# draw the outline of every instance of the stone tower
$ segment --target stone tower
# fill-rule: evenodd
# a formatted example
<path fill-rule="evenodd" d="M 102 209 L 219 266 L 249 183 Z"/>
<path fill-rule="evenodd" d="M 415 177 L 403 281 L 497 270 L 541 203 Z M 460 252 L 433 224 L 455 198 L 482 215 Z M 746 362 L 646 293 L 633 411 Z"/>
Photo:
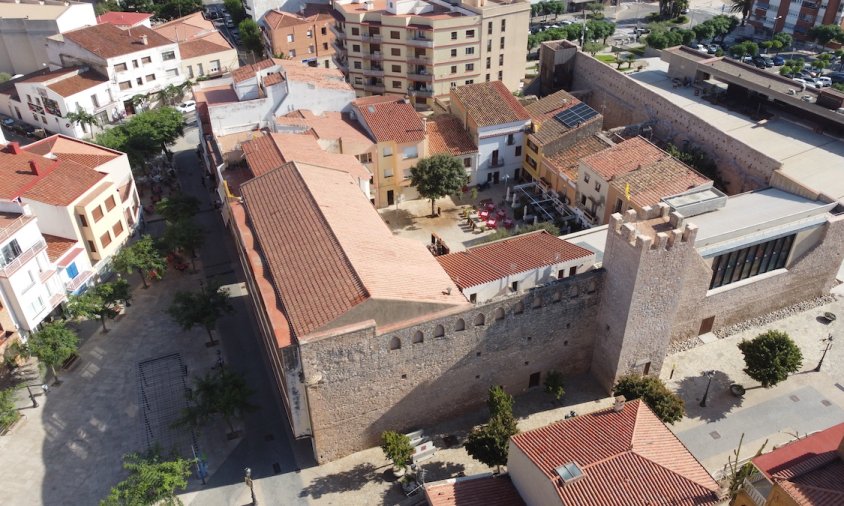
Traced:
<path fill-rule="evenodd" d="M 592 367 L 593 376 L 609 391 L 619 376 L 630 373 L 659 375 L 671 338 L 671 333 L 684 283 L 684 271 L 696 254 L 694 246 L 697 228 L 690 224 L 684 225 L 682 216 L 677 213 L 669 214 L 670 208 L 662 203 L 657 207 L 643 209 L 639 214 L 634 210 L 628 210 L 623 216 L 617 213 L 612 216 L 609 224 L 603 266 L 606 272 L 598 313 Z"/>

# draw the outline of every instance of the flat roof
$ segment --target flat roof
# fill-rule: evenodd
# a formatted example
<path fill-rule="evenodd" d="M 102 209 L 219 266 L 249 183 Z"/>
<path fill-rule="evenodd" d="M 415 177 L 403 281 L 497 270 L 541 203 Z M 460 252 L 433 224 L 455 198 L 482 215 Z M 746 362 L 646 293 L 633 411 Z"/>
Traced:
<path fill-rule="evenodd" d="M 781 167 L 777 173 L 805 188 L 819 194 L 823 194 L 844 204 L 844 142 L 830 136 L 814 132 L 809 128 L 780 117 L 756 122 L 745 116 L 722 107 L 713 105 L 700 96 L 695 96 L 693 87 L 674 87 L 671 78 L 667 75 L 668 64 L 657 58 L 647 58 L 649 65 L 647 71 L 629 74 L 629 77 L 646 88 L 662 96 L 674 104 L 764 155 L 780 163 Z"/>
<path fill-rule="evenodd" d="M 606 245 L 608 229 L 608 225 L 604 225 L 566 235 L 560 236 L 560 238 L 570 243 L 591 251 L 596 254 L 596 265 L 601 265 Z"/>

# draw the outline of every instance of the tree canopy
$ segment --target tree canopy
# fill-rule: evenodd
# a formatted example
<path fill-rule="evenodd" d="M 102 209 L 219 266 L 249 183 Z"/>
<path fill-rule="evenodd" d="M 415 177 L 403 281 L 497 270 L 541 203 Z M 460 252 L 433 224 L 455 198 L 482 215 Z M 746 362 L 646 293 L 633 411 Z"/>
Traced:
<path fill-rule="evenodd" d="M 506 465 L 509 451 L 509 438 L 519 432 L 515 419 L 512 414 L 513 398 L 500 386 L 494 386 L 489 389 L 487 404 L 490 414 L 488 423 L 473 430 L 469 435 L 464 446 L 470 456 L 490 467 L 495 466 L 500 470 L 500 466 Z"/>
<path fill-rule="evenodd" d="M 745 26 L 746 19 L 749 13 L 753 6 L 754 0 L 730 0 L 730 4 L 729 11 L 733 13 L 741 13 L 742 16 L 740 26 Z"/>
<path fill-rule="evenodd" d="M 166 312 L 185 330 L 189 330 L 195 326 L 201 326 L 207 331 L 210 343 L 214 343 L 211 331 L 216 324 L 217 320 L 225 314 L 233 312 L 235 308 L 230 304 L 228 291 L 222 288 L 217 284 L 209 284 L 203 286 L 199 292 L 190 292 L 180 291 L 175 294 L 173 302 Z"/>
<path fill-rule="evenodd" d="M 58 383 L 59 378 L 55 368 L 76 353 L 78 348 L 78 337 L 75 332 L 67 328 L 64 321 L 54 321 L 43 325 L 41 329 L 32 334 L 27 341 L 27 348 L 30 353 L 51 369 Z"/>
<path fill-rule="evenodd" d="M 168 222 L 161 241 L 172 251 L 182 251 L 190 254 L 192 261 L 197 249 L 203 245 L 205 239 L 204 230 L 192 220 L 183 219 L 175 222 Z"/>
<path fill-rule="evenodd" d="M 614 387 L 613 395 L 617 396 L 622 395 L 628 400 L 642 399 L 661 421 L 671 424 L 680 420 L 684 415 L 684 401 L 676 394 L 670 391 L 658 377 L 634 375 L 621 376 Z"/>
<path fill-rule="evenodd" d="M 540 1 L 540 2 L 531 4 L 531 17 L 550 15 L 552 14 L 556 16 L 564 13 L 566 9 L 566 5 L 564 1 L 558 0 L 551 0 L 549 1 Z"/>
<path fill-rule="evenodd" d="M 164 198 L 155 204 L 155 211 L 163 217 L 168 222 L 173 223 L 192 218 L 198 213 L 200 206 L 199 200 L 195 197 L 182 193 L 176 193 Z"/>
<path fill-rule="evenodd" d="M 243 20 L 247 18 L 247 16 L 242 3 L 240 0 L 224 0 L 223 4 L 224 4 L 226 10 L 231 16 L 235 24 L 239 24 Z"/>
<path fill-rule="evenodd" d="M 798 371 L 802 364 L 803 358 L 801 350 L 786 333 L 776 330 L 770 330 L 749 341 L 744 339 L 737 346 L 744 356 L 746 367 L 743 371 L 754 380 L 760 382 L 764 388 L 769 388 L 787 379 L 788 375 Z"/>
<path fill-rule="evenodd" d="M 107 498 L 100 502 L 100 506 L 148 506 L 160 504 L 167 505 L 183 504 L 176 496 L 176 491 L 186 489 L 191 472 L 193 461 L 184 459 L 175 455 L 167 459 L 163 458 L 158 452 L 152 452 L 144 456 L 137 454 L 130 454 L 124 457 L 123 468 L 129 472 L 129 476 L 112 488 Z"/>
<path fill-rule="evenodd" d="M 145 288 L 149 286 L 147 283 L 147 274 L 152 271 L 162 273 L 167 267 L 166 261 L 157 248 L 154 241 L 150 235 L 144 235 L 137 241 L 125 247 L 113 256 L 112 265 L 115 271 L 128 274 L 133 271 L 137 271 L 141 278 Z"/>
<path fill-rule="evenodd" d="M 830 41 L 842 38 L 842 30 L 840 26 L 833 24 L 829 24 L 827 25 L 814 25 L 809 31 L 810 36 L 824 48 Z"/>
<path fill-rule="evenodd" d="M 116 281 L 99 284 L 78 295 L 70 295 L 67 305 L 66 312 L 71 318 L 99 319 L 102 325 L 103 332 L 107 332 L 106 319 L 114 319 L 119 313 L 117 306 L 121 303 L 127 303 L 131 300 L 130 286 L 126 280 L 121 279 Z"/>
<path fill-rule="evenodd" d="M 439 153 L 420 160 L 411 170 L 411 186 L 414 186 L 423 198 L 430 199 L 431 203 L 432 215 L 435 215 L 435 203 L 436 199 L 453 194 L 462 189 L 467 181 L 466 172 L 460 160 L 448 154 Z"/>
<path fill-rule="evenodd" d="M 246 413 L 256 410 L 257 406 L 250 403 L 249 399 L 255 392 L 248 386 L 244 377 L 226 367 L 221 367 L 220 369 L 207 373 L 202 377 L 194 378 L 194 388 L 190 398 L 192 402 L 190 406 L 184 410 L 182 416 L 176 425 L 200 426 L 205 424 L 215 414 L 221 415 L 229 428 L 230 432 L 234 432 L 233 419 L 241 418 Z"/>
<path fill-rule="evenodd" d="M 133 116 L 125 123 L 106 130 L 98 135 L 95 140 L 96 144 L 127 153 L 133 166 L 144 166 L 147 160 L 159 154 L 172 144 L 183 134 L 184 120 L 182 114 L 170 107 L 162 107 L 139 113 Z"/>
<path fill-rule="evenodd" d="M 240 37 L 244 46 L 247 50 L 252 51 L 259 57 L 263 54 L 264 50 L 263 39 L 262 33 L 257 23 L 249 17 L 240 22 L 238 26 Z"/>
<path fill-rule="evenodd" d="M 394 431 L 386 431 L 382 433 L 382 441 L 381 448 L 386 458 L 390 459 L 396 467 L 403 468 L 411 461 L 414 451 L 413 447 L 408 436 Z"/>
<path fill-rule="evenodd" d="M 589 20 L 586 24 L 586 32 L 588 40 L 601 40 L 603 45 L 606 45 L 607 39 L 615 33 L 616 28 L 616 24 L 605 20 Z"/>

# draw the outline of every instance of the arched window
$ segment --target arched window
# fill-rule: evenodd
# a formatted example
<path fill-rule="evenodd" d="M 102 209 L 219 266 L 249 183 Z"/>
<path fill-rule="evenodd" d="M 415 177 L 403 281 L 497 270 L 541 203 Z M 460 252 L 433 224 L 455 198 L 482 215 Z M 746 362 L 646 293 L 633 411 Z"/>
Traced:
<path fill-rule="evenodd" d="M 519 301 L 513 306 L 513 310 L 514 314 L 520 314 L 524 312 L 524 306 L 523 302 Z"/>
<path fill-rule="evenodd" d="M 390 350 L 397 350 L 401 348 L 401 342 L 399 338 L 395 336 L 391 338 L 390 343 Z"/>
<path fill-rule="evenodd" d="M 495 311 L 494 316 L 495 321 L 502 320 L 506 317 L 505 316 L 504 309 L 499 307 Z"/>
<path fill-rule="evenodd" d="M 461 331 L 465 330 L 465 320 L 461 318 L 456 321 L 455 326 L 455 331 Z"/>
<path fill-rule="evenodd" d="M 423 342 L 424 341 L 424 337 L 422 332 L 421 331 L 417 331 L 414 335 L 412 339 L 412 343 L 414 344 L 418 344 Z"/>
<path fill-rule="evenodd" d="M 443 337 L 445 334 L 444 327 L 441 325 L 436 325 L 434 332 L 434 337 L 437 338 Z"/>
<path fill-rule="evenodd" d="M 572 298 L 576 298 L 578 295 L 578 289 L 577 285 L 574 285 L 570 288 L 569 295 Z"/>
<path fill-rule="evenodd" d="M 536 296 L 533 300 L 532 304 L 532 308 L 538 308 L 542 307 L 542 299 L 540 296 Z"/>
<path fill-rule="evenodd" d="M 561 301 L 562 294 L 559 290 L 557 291 L 555 291 L 552 298 L 552 302 L 557 303 Z"/>
<path fill-rule="evenodd" d="M 474 320 L 474 325 L 477 326 L 483 326 L 485 323 L 485 316 L 481 313 L 476 316 Z"/>

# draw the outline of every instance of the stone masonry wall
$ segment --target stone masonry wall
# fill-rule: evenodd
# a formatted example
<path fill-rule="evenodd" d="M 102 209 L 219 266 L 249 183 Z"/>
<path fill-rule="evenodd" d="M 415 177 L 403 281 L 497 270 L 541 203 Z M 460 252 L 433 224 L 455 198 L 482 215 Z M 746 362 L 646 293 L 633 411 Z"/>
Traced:
<path fill-rule="evenodd" d="M 604 128 L 608 129 L 641 122 L 652 122 L 657 137 L 681 146 L 687 141 L 692 145 L 700 147 L 712 157 L 726 183 L 730 194 L 734 194 L 766 187 L 773 173 L 781 165 L 777 161 L 737 140 L 714 126 L 702 120 L 611 67 L 579 52 L 575 56 L 571 90 L 591 90 L 587 103 L 604 114 Z"/>
<path fill-rule="evenodd" d="M 527 390 L 531 374 L 541 373 L 542 379 L 550 369 L 572 374 L 587 372 L 591 362 L 596 311 L 604 272 L 599 270 L 564 279 L 522 294 L 476 307 L 469 311 L 429 321 L 378 336 L 372 327 L 300 345 L 318 461 L 325 462 L 377 444 L 383 431 L 426 428 L 437 422 L 471 409 L 483 409 L 489 386 L 502 384 L 510 394 L 517 394 Z"/>

